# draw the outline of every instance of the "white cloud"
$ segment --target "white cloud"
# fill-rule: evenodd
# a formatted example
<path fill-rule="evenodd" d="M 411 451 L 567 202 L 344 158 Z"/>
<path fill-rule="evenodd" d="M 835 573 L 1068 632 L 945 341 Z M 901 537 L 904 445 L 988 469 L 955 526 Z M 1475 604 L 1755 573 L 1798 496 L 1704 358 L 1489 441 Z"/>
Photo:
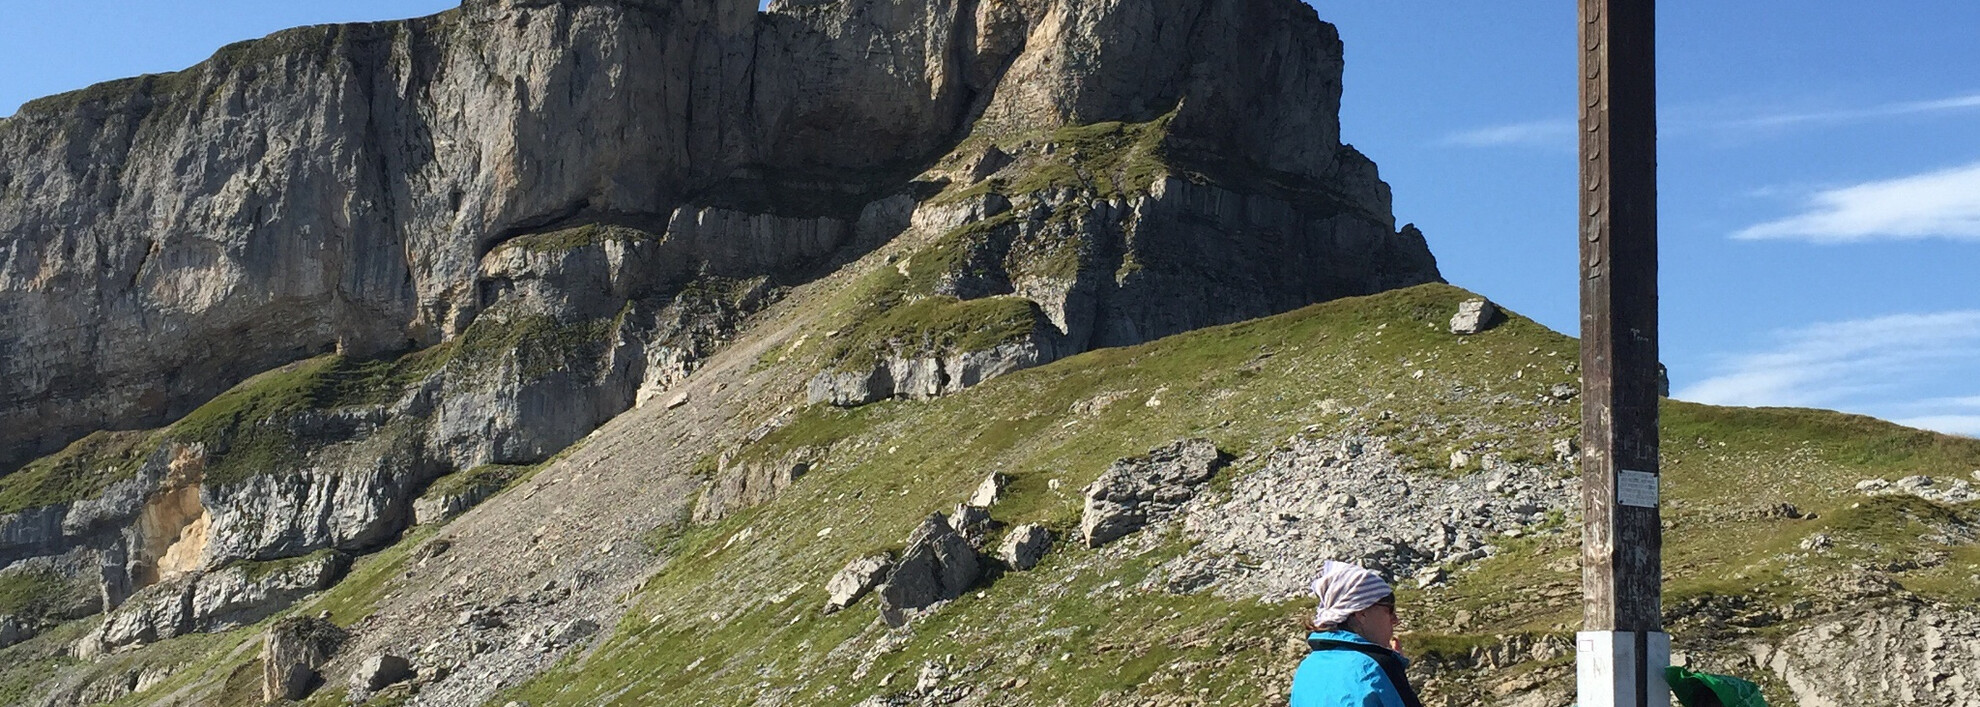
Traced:
<path fill-rule="evenodd" d="M 1660 112 L 1661 132 L 1666 136 L 1702 130 L 1717 132 L 1738 132 L 1775 131 L 1788 127 L 1848 124 L 1895 118 L 1980 109 L 1980 93 L 1929 100 L 1890 103 L 1870 107 L 1728 118 L 1706 118 L 1686 110 Z M 1483 127 L 1449 134 L 1437 142 L 1440 146 L 1480 148 L 1519 146 L 1573 149 L 1578 120 L 1561 118 L 1539 120 Z"/>
<path fill-rule="evenodd" d="M 1897 423 L 1905 426 L 1962 436 L 1980 438 L 1980 415 L 1935 415 L 1896 420 Z"/>
<path fill-rule="evenodd" d="M 1826 407 L 1899 417 L 1904 424 L 1958 434 L 1980 434 L 1971 423 L 1980 422 L 1980 395 L 1966 395 L 1972 390 L 1944 390 L 1946 380 L 1973 380 L 1958 373 L 1980 367 L 1980 309 L 1922 314 L 1907 314 L 1819 324 L 1776 333 L 1776 342 L 1769 350 L 1726 357 L 1715 375 L 1679 390 L 1676 397 L 1714 405 Z M 1914 396 L 1925 389 L 1939 397 Z"/>
<path fill-rule="evenodd" d="M 1933 100 L 1892 103 L 1867 108 L 1769 115 L 1721 123 L 1717 127 L 1773 128 L 1807 124 L 1837 124 L 1980 108 L 1980 93 Z"/>
<path fill-rule="evenodd" d="M 1450 134 L 1438 142 L 1443 146 L 1478 147 L 1531 146 L 1572 148 L 1576 126 L 1576 121 L 1555 119 L 1491 126 Z"/>
<path fill-rule="evenodd" d="M 1980 240 L 1980 163 L 1896 179 L 1871 182 L 1821 191 L 1808 198 L 1801 214 L 1748 227 L 1733 235 L 1744 240 L 1793 239 L 1830 243 L 1876 240 L 1942 238 L 1961 240 Z"/>

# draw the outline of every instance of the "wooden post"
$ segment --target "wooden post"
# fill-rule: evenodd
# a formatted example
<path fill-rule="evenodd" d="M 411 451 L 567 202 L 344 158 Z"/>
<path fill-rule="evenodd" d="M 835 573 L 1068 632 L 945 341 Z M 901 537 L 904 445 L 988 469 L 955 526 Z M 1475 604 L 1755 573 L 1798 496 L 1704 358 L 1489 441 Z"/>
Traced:
<path fill-rule="evenodd" d="M 1581 236 L 1580 240 L 1582 424 L 1584 630 L 1577 636 L 1580 707 L 1668 707 L 1670 695 L 1661 671 L 1668 664 L 1669 642 L 1661 627 L 1661 531 L 1658 504 L 1658 406 L 1660 394 L 1658 357 L 1655 45 L 1655 0 L 1579 0 L 1581 44 Z"/>

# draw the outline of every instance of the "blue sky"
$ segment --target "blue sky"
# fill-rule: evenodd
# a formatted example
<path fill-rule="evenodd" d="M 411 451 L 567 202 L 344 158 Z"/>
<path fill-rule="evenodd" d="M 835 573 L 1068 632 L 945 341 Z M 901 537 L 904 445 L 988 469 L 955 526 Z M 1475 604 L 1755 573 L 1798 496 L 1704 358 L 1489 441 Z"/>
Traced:
<path fill-rule="evenodd" d="M 1859 412 L 1939 430 L 1980 436 L 1980 191 L 1980 19 L 1980 3 L 1906 0 L 1870 4 L 1835 0 L 1751 0 L 1735 3 L 1660 3 L 1661 192 L 1663 345 L 1677 397 L 1720 404 L 1813 406 Z M 1322 17 L 1339 25 L 1348 50 L 1343 136 L 1377 161 L 1395 190 L 1397 216 L 1424 228 L 1448 278 L 1561 331 L 1575 332 L 1574 1 L 1483 3 L 1458 0 L 1313 0 Z M 294 25 L 417 16 L 455 5 L 443 0 L 32 1 L 0 0 L 0 116 L 25 100 L 123 76 L 184 68 L 225 44 Z"/>

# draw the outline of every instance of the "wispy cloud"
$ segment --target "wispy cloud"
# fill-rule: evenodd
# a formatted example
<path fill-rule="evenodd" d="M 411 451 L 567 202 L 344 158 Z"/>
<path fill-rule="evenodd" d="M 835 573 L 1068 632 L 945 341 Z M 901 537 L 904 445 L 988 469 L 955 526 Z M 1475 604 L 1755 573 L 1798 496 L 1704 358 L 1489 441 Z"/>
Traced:
<path fill-rule="evenodd" d="M 1801 214 L 1752 226 L 1733 234 L 1738 239 L 1795 239 L 1822 242 L 1846 242 L 1872 240 L 1939 238 L 1980 241 L 1980 162 L 1966 166 L 1895 179 L 1871 182 L 1821 191 L 1808 198 Z"/>
<path fill-rule="evenodd" d="M 1485 127 L 1446 135 L 1438 144 L 1448 146 L 1481 148 L 1489 147 L 1519 146 L 1572 148 L 1577 123 L 1571 119 L 1533 121 Z"/>
<path fill-rule="evenodd" d="M 1718 123 L 1716 127 L 1776 128 L 1799 125 L 1855 123 L 1887 118 L 1893 118 L 1974 109 L 1980 109 L 1980 93 L 1933 100 L 1892 103 L 1865 108 L 1766 115 Z"/>
<path fill-rule="evenodd" d="M 1959 372 L 1980 368 L 1980 309 L 1936 313 L 1908 314 L 1818 324 L 1777 332 L 1768 350 L 1725 357 L 1714 375 L 1677 391 L 1677 397 L 1712 404 L 1751 406 L 1790 406 L 1827 407 L 1888 414 L 1914 426 L 1960 434 L 1980 432 L 1967 424 L 1980 421 L 1980 396 L 1957 390 L 1955 396 L 1907 397 L 1914 392 L 1943 386 L 1945 380 L 1972 380 Z"/>
<path fill-rule="evenodd" d="M 1714 118 L 1694 115 L 1694 111 L 1678 110 L 1660 112 L 1661 133 L 1667 136 L 1695 131 L 1725 133 L 1748 133 L 1804 126 L 1840 125 L 1962 111 L 1980 111 L 1980 93 L 1927 100 L 1898 102 L 1865 107 Z M 1509 147 L 1535 147 L 1573 149 L 1577 121 L 1570 118 L 1555 118 L 1488 126 L 1452 133 L 1437 141 L 1440 146 L 1476 148 Z"/>

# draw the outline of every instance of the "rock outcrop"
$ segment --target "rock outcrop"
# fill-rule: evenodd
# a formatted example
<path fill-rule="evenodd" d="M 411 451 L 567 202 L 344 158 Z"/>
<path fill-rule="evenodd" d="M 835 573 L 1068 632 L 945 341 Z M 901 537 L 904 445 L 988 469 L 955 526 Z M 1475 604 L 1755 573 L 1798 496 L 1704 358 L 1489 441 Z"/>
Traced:
<path fill-rule="evenodd" d="M 981 558 L 975 548 L 951 527 L 947 517 L 935 512 L 909 535 L 906 548 L 889 573 L 885 584 L 878 588 L 880 616 L 889 626 L 898 627 L 907 624 L 908 612 L 927 608 L 939 602 L 956 599 L 977 582 L 983 571 Z"/>
<path fill-rule="evenodd" d="M 806 397 L 841 406 L 943 395 L 1058 358 L 1439 278 L 1421 233 L 1397 225 L 1373 163 L 1339 139 L 1341 46 L 1335 30 L 1294 0 L 1035 0 L 826 2 L 779 0 L 764 13 L 738 0 L 468 0 L 457 10 L 411 21 L 303 28 L 228 47 L 188 71 L 118 81 L 34 102 L 0 123 L 0 479 L 0 568 L 39 561 L 101 588 L 106 650 L 229 624 L 231 609 L 200 615 L 196 587 L 223 581 L 231 564 L 375 549 L 415 522 L 444 523 L 501 486 L 445 487 L 445 479 L 486 467 L 539 464 L 633 406 L 655 399 L 693 413 L 681 385 L 761 310 L 789 292 L 883 246 L 903 257 L 848 314 L 857 324 L 829 343 Z M 918 537 L 890 574 L 889 617 L 948 599 L 980 571 L 981 522 Z M 706 522 L 777 496 L 816 458 L 721 464 L 692 516 Z M 298 596 L 277 586 L 252 604 L 269 612 Z"/>
<path fill-rule="evenodd" d="M 1210 440 L 1190 439 L 1152 450 L 1147 456 L 1119 460 L 1083 491 L 1084 507 L 1080 531 L 1088 547 L 1099 547 L 1129 534 L 1150 523 L 1170 516 L 1196 495 L 1197 489 L 1230 461 Z"/>
<path fill-rule="evenodd" d="M 117 81 L 30 103 L 0 123 L 0 349 L 0 469 L 11 469 L 97 429 L 160 427 L 255 372 L 333 349 L 360 356 L 439 344 L 463 333 L 527 257 L 484 258 L 504 242 L 564 226 L 613 222 L 667 235 L 657 244 L 620 253 L 638 285 L 665 288 L 668 273 L 759 275 L 800 270 L 828 251 L 889 236 L 862 229 L 933 160 L 966 135 L 1014 135 L 1066 125 L 1167 120 L 1167 149 L 1238 190 L 1194 192 L 1142 216 L 1174 225 L 1189 211 L 1249 227 L 1252 242 L 1199 244 L 1145 269 L 1128 315 L 1099 329 L 1094 344 L 1146 339 L 1205 321 L 1259 313 L 1241 297 L 1201 297 L 1221 285 L 1270 291 L 1278 309 L 1307 303 L 1345 272 L 1390 270 L 1406 284 L 1436 277 L 1420 241 L 1392 233 L 1388 194 L 1370 161 L 1339 141 L 1341 42 L 1308 6 L 1286 0 L 1126 2 L 1115 0 L 955 3 L 778 3 L 765 13 L 736 0 L 540 3 L 470 0 L 459 9 L 421 20 L 300 28 L 228 48 L 187 71 Z M 1353 256 L 1354 242 L 1394 243 L 1405 260 L 1371 265 Z M 960 175 L 1008 172 L 1021 155 L 984 160 L 978 150 Z M 1202 232 L 1180 225 L 1140 230 L 1140 241 L 1188 241 Z M 1265 262 L 1297 273 L 1302 287 L 1251 276 Z M 1316 237 L 1350 249 L 1281 247 Z M 1123 202 L 1092 213 L 1101 221 L 1130 207 Z M 1322 205 L 1298 219 L 1293 204 Z"/>
<path fill-rule="evenodd" d="M 691 519 L 696 523 L 713 522 L 740 510 L 767 502 L 775 498 L 810 470 L 822 455 L 822 451 L 812 448 L 803 448 L 774 459 L 731 460 L 725 456 L 719 459 L 714 475 L 695 504 Z"/>
<path fill-rule="evenodd" d="M 253 623 L 284 609 L 300 598 L 332 586 L 349 567 L 349 558 L 341 553 L 327 552 L 301 559 L 254 565 L 240 565 L 170 581 L 147 588 L 107 615 L 101 624 L 77 645 L 78 655 L 90 656 L 154 642 L 189 633 L 215 631 Z"/>
<path fill-rule="evenodd" d="M 1753 660 L 1787 684 L 1795 703 L 1804 707 L 1826 707 L 1872 703 L 1916 705 L 1923 707 L 1980 707 L 1980 630 L 1980 616 L 1972 608 L 1928 607 L 1911 604 L 1892 604 L 1872 610 L 1858 610 L 1816 622 L 1775 643 L 1753 645 Z"/>

